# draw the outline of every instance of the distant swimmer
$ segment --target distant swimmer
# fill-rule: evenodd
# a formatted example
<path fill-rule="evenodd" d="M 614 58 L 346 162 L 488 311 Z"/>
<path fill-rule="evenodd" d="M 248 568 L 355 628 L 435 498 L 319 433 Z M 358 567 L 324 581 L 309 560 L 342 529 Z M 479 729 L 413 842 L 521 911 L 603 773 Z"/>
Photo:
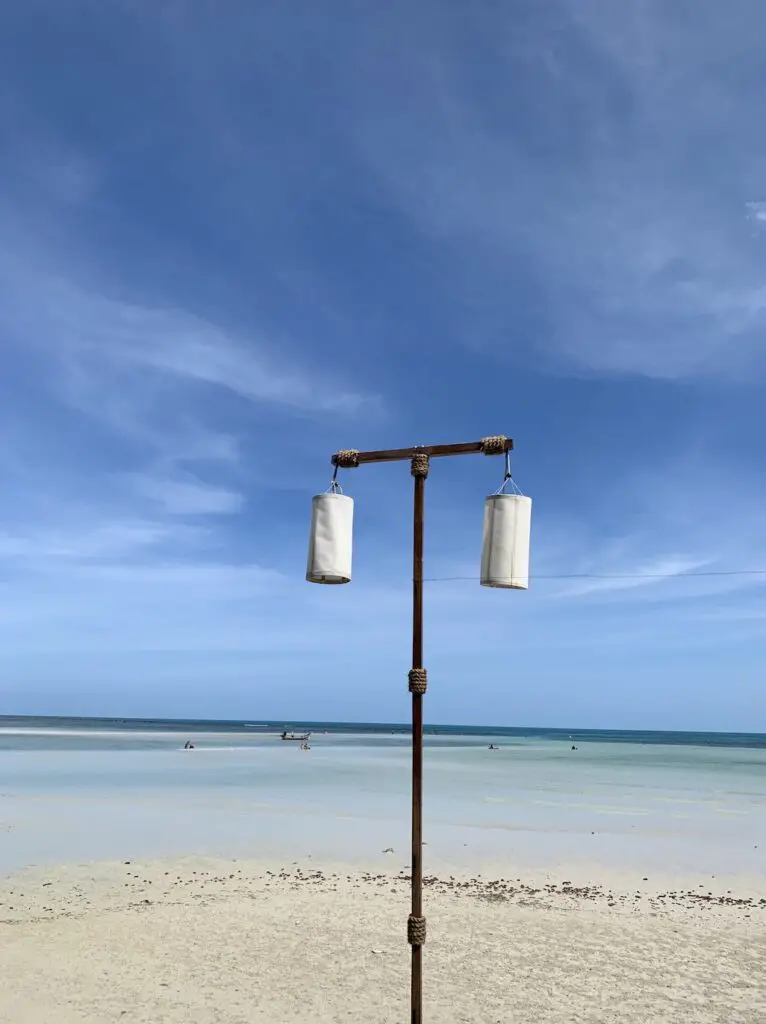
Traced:
<path fill-rule="evenodd" d="M 490 744 L 488 749 L 491 750 L 497 750 L 500 748 L 499 747 L 493 744 Z"/>
<path fill-rule="evenodd" d="M 573 751 L 577 751 L 578 749 L 578 747 L 574 745 L 572 745 L 571 750 Z"/>
<path fill-rule="evenodd" d="M 184 746 L 184 750 L 187 750 L 194 749 L 194 745 L 189 741 L 187 740 Z"/>

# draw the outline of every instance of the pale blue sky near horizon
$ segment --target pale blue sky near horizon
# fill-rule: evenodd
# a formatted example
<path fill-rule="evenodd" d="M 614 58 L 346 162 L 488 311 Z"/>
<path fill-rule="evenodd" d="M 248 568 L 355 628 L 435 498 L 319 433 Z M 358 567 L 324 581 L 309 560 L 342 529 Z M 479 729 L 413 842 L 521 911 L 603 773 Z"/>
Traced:
<path fill-rule="evenodd" d="M 765 731 L 766 576 L 737 570 L 766 570 L 763 389 L 766 376 L 766 141 L 759 132 L 766 11 L 753 0 L 726 6 L 711 0 L 473 4 L 446 2 L 272 5 L 70 0 L 8 0 L 0 13 L 0 711 L 7 713 L 279 719 L 405 721 L 408 715 L 411 481 L 406 465 L 365 467 L 342 474 L 356 504 L 354 583 L 344 588 L 311 587 L 304 580 L 310 497 L 328 485 L 333 450 L 468 440 L 503 431 L 515 439 L 514 474 L 534 502 L 531 588 L 527 593 L 484 590 L 477 585 L 483 497 L 501 483 L 501 461 L 477 457 L 436 462 L 427 485 L 426 622 L 429 721 L 476 724 Z"/>

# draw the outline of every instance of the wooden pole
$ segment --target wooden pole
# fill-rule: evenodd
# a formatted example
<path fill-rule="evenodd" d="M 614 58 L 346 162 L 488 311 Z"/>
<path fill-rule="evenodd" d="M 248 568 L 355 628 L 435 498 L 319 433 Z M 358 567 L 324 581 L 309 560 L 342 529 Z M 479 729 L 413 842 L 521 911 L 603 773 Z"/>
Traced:
<path fill-rule="evenodd" d="M 331 459 L 332 465 L 350 468 L 361 464 L 409 460 L 420 454 L 433 458 L 466 454 L 502 454 L 513 449 L 513 440 L 504 436 L 487 438 L 482 441 L 443 445 L 427 445 L 401 449 L 366 451 L 347 450 L 335 453 Z M 494 442 L 492 449 L 488 451 L 487 442 Z"/>
<path fill-rule="evenodd" d="M 412 950 L 411 995 L 411 1024 L 422 1024 L 422 972 L 423 948 L 426 938 L 426 922 L 423 915 L 422 824 L 423 792 L 423 699 L 427 686 L 427 674 L 423 664 L 423 570 L 425 482 L 431 458 L 468 454 L 500 455 L 513 450 L 513 441 L 502 434 L 475 442 L 362 452 L 352 449 L 342 450 L 333 455 L 331 461 L 335 468 L 353 468 L 362 464 L 410 460 L 414 484 L 413 538 L 413 600 L 412 667 L 409 674 L 409 688 L 412 695 L 412 839 L 411 862 L 411 911 L 408 923 L 408 939 Z"/>
<path fill-rule="evenodd" d="M 422 840 L 423 724 L 423 693 L 412 687 L 412 846 L 411 869 L 411 921 L 423 921 L 422 892 Z M 412 641 L 412 670 L 423 670 L 423 569 L 425 480 L 428 467 L 428 458 L 420 455 L 421 463 L 417 465 L 417 458 L 413 458 L 412 469 L 414 480 L 413 551 L 413 618 Z M 422 1024 L 422 975 L 423 945 L 418 939 L 422 937 L 411 928 L 410 936 L 412 961 L 411 978 L 411 1024 Z"/>

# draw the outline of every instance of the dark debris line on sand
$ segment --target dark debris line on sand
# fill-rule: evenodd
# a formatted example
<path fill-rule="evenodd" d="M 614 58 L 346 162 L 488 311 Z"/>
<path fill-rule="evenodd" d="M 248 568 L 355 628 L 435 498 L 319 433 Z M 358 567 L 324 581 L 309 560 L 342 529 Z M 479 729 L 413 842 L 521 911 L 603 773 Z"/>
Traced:
<path fill-rule="evenodd" d="M 654 907 L 703 906 L 720 906 L 747 909 L 766 909 L 766 898 L 738 898 L 730 895 L 715 895 L 711 892 L 701 893 L 691 890 L 674 890 L 648 897 L 637 890 L 632 893 L 617 894 L 598 885 L 577 887 L 567 880 L 559 884 L 551 883 L 538 887 L 525 884 L 519 878 L 514 881 L 503 879 L 488 881 L 475 878 L 463 881 L 453 878 L 441 879 L 436 876 L 424 876 L 423 887 L 444 894 L 451 894 L 496 902 L 509 901 L 525 904 L 547 898 L 564 898 L 605 902 L 610 906 L 646 900 L 646 904 Z M 353 882 L 354 876 L 329 874 L 319 871 L 304 872 L 300 869 L 291 873 L 283 869 L 279 873 L 266 872 L 272 879 L 291 884 L 295 888 L 305 885 L 323 886 L 335 889 L 339 881 Z M 409 884 L 410 876 L 403 872 L 395 876 L 362 872 L 357 877 L 357 882 L 388 889 L 396 883 Z"/>
<path fill-rule="evenodd" d="M 368 887 L 397 893 L 410 883 L 410 877 L 405 870 L 396 875 L 348 870 L 342 874 L 293 867 L 248 874 L 232 865 L 224 872 L 164 870 L 153 878 L 145 877 L 153 871 L 145 869 L 138 872 L 126 861 L 125 881 L 118 887 L 128 899 L 127 905 L 139 911 L 157 903 L 175 903 L 182 892 L 194 899 L 231 895 L 258 898 L 252 888 L 253 882 L 262 885 L 261 894 L 275 885 L 295 890 L 308 888 L 327 893 L 338 892 L 340 885 L 353 890 Z M 700 883 L 697 890 L 679 889 L 648 895 L 637 889 L 630 892 L 615 892 L 600 885 L 576 886 L 570 881 L 533 886 L 519 879 L 443 878 L 432 875 L 424 877 L 424 888 L 440 895 L 543 908 L 580 903 L 605 903 L 610 907 L 645 909 L 655 912 L 673 908 L 729 908 L 747 912 L 766 911 L 766 898 L 736 897 L 730 893 L 716 895 Z M 49 920 L 54 916 L 76 916 L 92 909 L 90 901 L 80 885 L 62 885 L 62 892 L 48 880 L 13 888 L 0 893 L 0 923 L 18 923 L 19 917 L 34 906 Z M 34 888 L 45 890 L 45 902 L 34 898 Z"/>

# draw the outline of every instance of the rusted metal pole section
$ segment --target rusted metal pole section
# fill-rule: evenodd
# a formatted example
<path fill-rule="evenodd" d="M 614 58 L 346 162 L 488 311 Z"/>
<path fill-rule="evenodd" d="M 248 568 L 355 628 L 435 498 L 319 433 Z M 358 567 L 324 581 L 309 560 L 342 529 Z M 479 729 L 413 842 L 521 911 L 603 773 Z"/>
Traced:
<path fill-rule="evenodd" d="M 423 842 L 422 827 L 423 790 L 423 700 L 427 687 L 427 672 L 423 665 L 423 573 L 425 482 L 428 474 L 430 459 L 454 455 L 482 453 L 486 455 L 503 454 L 513 449 L 513 441 L 501 435 L 486 438 L 477 442 L 364 452 L 343 449 L 332 456 L 332 464 L 337 467 L 351 468 L 367 463 L 410 460 L 414 483 L 413 540 L 413 597 L 412 666 L 409 672 L 409 690 L 412 696 L 412 795 L 411 910 L 408 920 L 407 934 L 412 951 L 411 982 L 411 1024 L 422 1024 L 422 978 L 423 948 L 426 938 L 426 923 L 422 903 L 423 881 L 422 858 Z"/>

